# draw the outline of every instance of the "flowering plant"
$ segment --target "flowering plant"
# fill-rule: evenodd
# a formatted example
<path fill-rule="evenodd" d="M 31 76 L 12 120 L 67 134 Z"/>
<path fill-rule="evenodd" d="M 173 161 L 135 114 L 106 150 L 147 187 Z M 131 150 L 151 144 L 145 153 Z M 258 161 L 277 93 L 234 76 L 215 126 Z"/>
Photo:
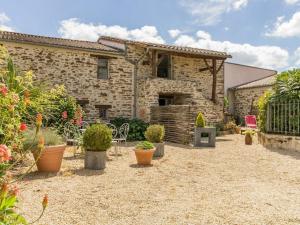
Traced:
<path fill-rule="evenodd" d="M 24 121 L 29 115 L 29 107 L 31 103 L 30 98 L 30 91 L 32 88 L 32 73 L 30 72 L 20 75 L 16 69 L 12 61 L 4 48 L 0 46 L 0 224 L 6 225 L 21 224 L 27 224 L 26 220 L 23 216 L 16 212 L 16 205 L 18 201 L 18 188 L 12 184 L 18 180 L 13 180 L 9 173 L 10 170 L 20 161 L 24 159 L 24 155 L 21 151 L 22 145 L 23 132 L 28 128 Z M 42 124 L 42 115 L 38 114 L 36 121 L 36 134 L 37 136 Z M 38 219 L 42 216 L 46 208 L 49 199 L 45 196 L 42 206 L 42 212 Z M 19 179 L 26 175 L 32 167 L 30 167 L 27 172 L 22 175 Z M 41 143 L 38 148 L 43 148 L 43 144 Z M 16 158 L 17 155 L 21 157 Z"/>

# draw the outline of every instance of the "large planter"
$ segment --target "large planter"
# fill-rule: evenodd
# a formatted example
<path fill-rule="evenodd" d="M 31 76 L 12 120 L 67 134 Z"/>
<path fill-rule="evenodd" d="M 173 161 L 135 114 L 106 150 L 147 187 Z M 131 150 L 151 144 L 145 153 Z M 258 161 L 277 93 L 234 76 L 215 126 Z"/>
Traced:
<path fill-rule="evenodd" d="M 137 162 L 138 165 L 150 165 L 152 160 L 152 159 L 155 149 L 146 150 L 136 149 L 134 149 Z"/>
<path fill-rule="evenodd" d="M 194 138 L 194 146 L 197 147 L 215 147 L 216 133 L 216 128 L 214 127 L 195 127 Z M 208 136 L 208 138 L 204 138 L 203 139 L 202 134 L 207 134 Z M 205 139 L 208 139 L 208 141 L 205 141 Z"/>
<path fill-rule="evenodd" d="M 164 155 L 164 147 L 165 143 L 164 142 L 162 143 L 153 143 L 155 147 L 155 151 L 154 152 L 153 157 L 163 157 Z"/>
<path fill-rule="evenodd" d="M 253 139 L 251 135 L 249 134 L 245 134 L 245 144 L 248 145 L 252 145 Z"/>
<path fill-rule="evenodd" d="M 59 172 L 60 170 L 63 156 L 66 146 L 67 145 L 59 145 L 55 146 L 46 146 L 43 150 L 40 155 L 36 153 L 33 154 L 36 161 L 36 164 L 39 172 Z"/>
<path fill-rule="evenodd" d="M 85 153 L 85 157 L 84 166 L 86 169 L 99 170 L 105 169 L 106 165 L 106 157 L 107 159 L 106 151 L 88 151 L 88 149 Z"/>

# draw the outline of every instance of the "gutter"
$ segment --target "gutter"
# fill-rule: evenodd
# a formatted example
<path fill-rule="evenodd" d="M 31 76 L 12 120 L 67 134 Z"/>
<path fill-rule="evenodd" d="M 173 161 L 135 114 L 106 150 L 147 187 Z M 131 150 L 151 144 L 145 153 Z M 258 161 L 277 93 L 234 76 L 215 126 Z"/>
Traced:
<path fill-rule="evenodd" d="M 128 56 L 127 51 L 128 47 L 127 43 L 124 43 L 125 47 L 125 60 L 132 64 L 134 66 L 133 79 L 133 109 L 132 107 L 133 114 L 133 118 L 136 118 L 137 116 L 137 78 L 138 68 L 141 61 L 149 52 L 149 48 L 147 47 L 143 55 L 139 58 L 136 60 L 132 60 L 128 58 Z"/>

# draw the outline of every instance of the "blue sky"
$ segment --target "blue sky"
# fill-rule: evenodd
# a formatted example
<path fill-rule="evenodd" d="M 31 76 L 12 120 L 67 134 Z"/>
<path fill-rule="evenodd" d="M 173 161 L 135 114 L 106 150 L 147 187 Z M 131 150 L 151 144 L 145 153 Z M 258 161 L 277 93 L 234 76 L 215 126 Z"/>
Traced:
<path fill-rule="evenodd" d="M 300 0 L 50 0 L 0 0 L 0 29 L 26 33 L 86 40 L 96 40 L 99 35 L 109 35 L 124 38 L 181 45 L 225 51 L 233 55 L 232 61 L 234 62 L 280 70 L 300 66 Z"/>

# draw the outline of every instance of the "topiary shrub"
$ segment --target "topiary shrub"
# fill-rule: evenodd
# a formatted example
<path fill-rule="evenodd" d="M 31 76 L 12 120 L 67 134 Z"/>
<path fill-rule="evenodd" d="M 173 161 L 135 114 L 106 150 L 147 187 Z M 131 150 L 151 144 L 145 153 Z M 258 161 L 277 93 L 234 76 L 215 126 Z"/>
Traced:
<path fill-rule="evenodd" d="M 200 112 L 199 111 L 197 118 L 196 117 L 195 127 L 205 127 L 205 120 L 202 113 Z"/>
<path fill-rule="evenodd" d="M 143 142 L 138 143 L 135 148 L 138 150 L 149 150 L 154 149 L 154 145 L 152 143 L 147 141 L 143 141 Z"/>
<path fill-rule="evenodd" d="M 148 141 L 155 143 L 162 143 L 165 135 L 165 130 L 163 125 L 150 125 L 147 129 L 145 133 L 145 136 Z"/>
<path fill-rule="evenodd" d="M 86 129 L 83 136 L 83 146 L 85 150 L 90 151 L 105 151 L 111 147 L 112 137 L 112 130 L 107 126 L 103 124 L 94 124 Z"/>

